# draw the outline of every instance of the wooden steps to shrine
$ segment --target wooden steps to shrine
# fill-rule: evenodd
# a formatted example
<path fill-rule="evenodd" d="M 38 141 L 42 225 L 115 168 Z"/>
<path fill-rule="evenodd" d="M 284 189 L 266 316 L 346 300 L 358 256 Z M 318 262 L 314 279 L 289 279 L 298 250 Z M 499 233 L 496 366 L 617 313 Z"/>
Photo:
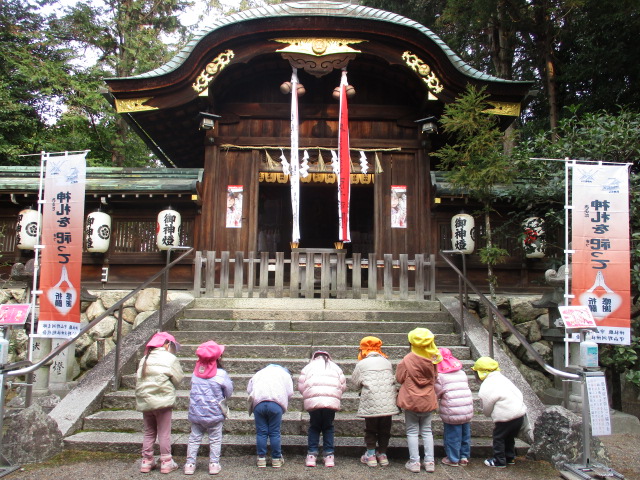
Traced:
<path fill-rule="evenodd" d="M 187 418 L 190 378 L 196 361 L 195 350 L 202 342 L 213 340 L 226 346 L 223 362 L 234 383 L 234 393 L 229 402 L 230 414 L 224 425 L 223 455 L 246 455 L 255 453 L 255 422 L 246 411 L 246 386 L 253 373 L 271 362 L 286 366 L 292 373 L 295 390 L 299 373 L 315 350 L 327 350 L 349 379 L 357 360 L 359 341 L 363 336 L 372 335 L 382 338 L 384 351 L 395 366 L 409 351 L 407 333 L 418 326 L 428 328 L 435 333 L 438 346 L 449 348 L 463 363 L 468 373 L 473 362 L 469 348 L 461 344 L 452 319 L 440 307 L 439 302 L 348 300 L 330 299 L 231 299 L 201 298 L 176 321 L 176 330 L 171 332 L 182 345 L 179 355 L 185 375 L 182 386 L 178 391 L 172 426 L 173 454 L 179 456 L 185 456 L 190 428 Z M 109 451 L 130 453 L 139 451 L 142 440 L 142 413 L 135 411 L 135 377 L 131 374 L 123 377 L 120 390 L 105 395 L 100 409 L 84 419 L 82 430 L 66 438 L 65 443 L 68 449 Z M 347 390 L 335 420 L 336 452 L 342 456 L 360 456 L 364 450 L 364 420 L 356 416 L 359 401 L 357 392 Z M 296 391 L 282 422 L 282 442 L 285 455 L 305 455 L 307 442 L 308 413 L 303 410 L 301 395 Z M 482 415 L 476 393 L 479 386 L 474 377 L 469 375 L 470 386 L 474 392 L 476 415 L 472 423 L 472 456 L 486 456 L 491 454 L 492 421 Z M 407 456 L 404 415 L 394 416 L 389 456 L 402 459 Z M 437 457 L 445 456 L 442 445 L 442 423 L 439 416 L 434 415 L 433 426 Z M 525 453 L 528 446 L 518 441 L 519 454 Z M 201 447 L 201 454 L 208 452 L 208 444 Z"/>

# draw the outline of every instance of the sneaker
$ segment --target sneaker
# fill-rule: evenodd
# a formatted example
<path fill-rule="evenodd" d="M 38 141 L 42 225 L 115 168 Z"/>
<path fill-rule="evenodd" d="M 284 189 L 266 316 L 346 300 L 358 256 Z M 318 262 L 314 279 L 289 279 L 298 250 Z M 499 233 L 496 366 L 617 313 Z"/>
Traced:
<path fill-rule="evenodd" d="M 491 467 L 502 468 L 506 468 L 506 465 L 502 465 L 498 464 L 494 458 L 490 458 L 492 459 L 486 459 L 484 462 L 485 465 Z"/>
<path fill-rule="evenodd" d="M 178 464 L 172 459 L 168 459 L 170 460 L 163 460 L 161 463 L 160 473 L 165 474 L 171 473 L 179 468 Z"/>
<path fill-rule="evenodd" d="M 405 468 L 411 472 L 415 473 L 419 473 L 421 468 L 420 463 L 421 462 L 411 462 L 410 460 L 406 462 L 405 467 Z"/>
<path fill-rule="evenodd" d="M 266 457 L 257 457 L 257 467 L 260 468 L 266 468 L 267 464 Z"/>
<path fill-rule="evenodd" d="M 387 466 L 389 465 L 389 461 L 387 455 L 383 453 L 378 453 L 377 455 L 376 453 L 376 458 L 380 466 Z"/>
<path fill-rule="evenodd" d="M 215 475 L 219 473 L 222 469 L 221 465 L 218 463 L 210 463 L 209 466 L 209 474 L 211 475 Z"/>
<path fill-rule="evenodd" d="M 515 463 L 515 458 L 508 458 L 510 459 L 506 459 L 506 464 L 509 465 L 515 465 L 516 461 Z"/>
<path fill-rule="evenodd" d="M 462 466 L 467 466 L 469 464 L 469 460 L 466 458 L 461 458 L 459 462 L 459 465 Z"/>
<path fill-rule="evenodd" d="M 184 474 L 187 475 L 192 475 L 194 474 L 196 469 L 196 465 L 192 463 L 186 463 L 184 467 Z"/>
<path fill-rule="evenodd" d="M 272 467 L 275 468 L 281 468 L 284 464 L 284 458 L 282 457 L 278 458 L 272 458 Z"/>
<path fill-rule="evenodd" d="M 369 455 L 365 454 L 361 456 L 361 463 L 363 463 L 370 467 L 377 467 L 378 463 L 375 454 L 373 455 Z"/>
<path fill-rule="evenodd" d="M 306 458 L 305 465 L 308 467 L 314 467 L 316 466 L 316 462 L 317 456 L 314 454 L 308 454 Z"/>
<path fill-rule="evenodd" d="M 424 467 L 426 471 L 426 472 L 431 473 L 435 472 L 435 462 L 431 461 L 429 462 L 425 461 L 424 463 Z"/>
<path fill-rule="evenodd" d="M 453 467 L 458 467 L 459 465 L 459 463 L 451 461 L 448 457 L 444 457 L 441 461 L 442 464 Z"/>
<path fill-rule="evenodd" d="M 149 458 L 143 458 L 141 462 L 140 472 L 143 473 L 148 473 L 153 469 L 156 467 L 156 463 L 155 459 L 153 457 Z"/>
<path fill-rule="evenodd" d="M 335 459 L 333 454 L 329 454 L 329 455 L 324 456 L 324 466 L 327 467 L 334 467 L 335 465 Z"/>

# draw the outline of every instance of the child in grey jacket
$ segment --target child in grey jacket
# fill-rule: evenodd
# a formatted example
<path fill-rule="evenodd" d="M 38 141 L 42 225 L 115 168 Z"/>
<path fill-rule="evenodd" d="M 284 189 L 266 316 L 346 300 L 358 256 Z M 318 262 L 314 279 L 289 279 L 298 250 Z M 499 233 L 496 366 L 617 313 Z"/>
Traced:
<path fill-rule="evenodd" d="M 225 347 L 213 341 L 207 341 L 199 346 L 196 352 L 198 359 L 193 373 L 188 418 L 191 423 L 191 432 L 189 438 L 186 463 L 184 469 L 186 475 L 195 474 L 197 453 L 204 433 L 208 434 L 210 447 L 209 460 L 209 474 L 215 475 L 221 471 L 220 460 L 223 424 L 228 412 L 225 401 L 233 395 L 233 384 L 226 371 L 222 368 L 221 359 Z"/>

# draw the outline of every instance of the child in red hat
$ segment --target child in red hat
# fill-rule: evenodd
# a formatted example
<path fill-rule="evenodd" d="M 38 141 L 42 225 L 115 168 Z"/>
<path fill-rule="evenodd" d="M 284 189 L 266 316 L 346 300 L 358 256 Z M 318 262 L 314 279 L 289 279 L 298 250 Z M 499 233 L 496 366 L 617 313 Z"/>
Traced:
<path fill-rule="evenodd" d="M 159 332 L 154 335 L 146 345 L 144 357 L 140 361 L 136 376 L 136 410 L 143 412 L 144 432 L 142 447 L 142 461 L 140 469 L 141 473 L 148 473 L 157 465 L 153 454 L 154 444 L 157 438 L 160 450 L 161 468 L 161 473 L 170 473 L 178 468 L 177 463 L 172 459 L 171 448 L 171 431 L 172 411 L 176 398 L 175 390 L 179 386 L 183 376 L 183 371 L 175 354 L 180 345 L 172 335 L 166 332 Z"/>
<path fill-rule="evenodd" d="M 208 434 L 210 447 L 209 462 L 209 474 L 217 474 L 221 471 L 220 460 L 223 424 L 228 412 L 226 401 L 233 393 L 233 384 L 228 374 L 222 367 L 221 358 L 226 347 L 213 341 L 207 341 L 200 345 L 196 351 L 197 359 L 191 382 L 190 400 L 188 419 L 191 423 L 191 432 L 189 438 L 186 463 L 184 469 L 186 475 L 195 474 L 197 453 L 204 434 Z"/>

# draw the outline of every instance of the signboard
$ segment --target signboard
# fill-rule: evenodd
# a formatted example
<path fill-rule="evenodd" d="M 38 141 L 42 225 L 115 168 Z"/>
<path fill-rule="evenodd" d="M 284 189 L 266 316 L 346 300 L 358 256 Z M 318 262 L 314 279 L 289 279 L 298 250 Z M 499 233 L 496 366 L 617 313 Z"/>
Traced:
<path fill-rule="evenodd" d="M 611 424 L 606 381 L 603 373 L 596 376 L 586 376 L 586 383 L 591 420 L 591 427 L 593 436 L 611 435 Z"/>
<path fill-rule="evenodd" d="M 43 201 L 42 255 L 40 309 L 38 327 L 38 334 L 46 337 L 65 338 L 76 336 L 80 329 L 80 287 L 84 230 L 84 209 L 86 174 L 86 164 L 85 157 L 87 152 L 75 155 L 63 155 L 53 156 L 45 154 L 46 165 Z"/>
<path fill-rule="evenodd" d="M 595 319 L 597 330 L 592 339 L 600 343 L 630 345 L 630 297 L 629 204 L 628 165 L 586 165 L 580 164 L 573 167 L 572 184 L 572 245 L 574 252 L 571 264 L 573 304 L 587 307 Z"/>
<path fill-rule="evenodd" d="M 243 191 L 243 186 L 239 185 L 228 185 L 227 190 L 227 195 L 226 228 L 241 228 L 242 226 Z"/>
<path fill-rule="evenodd" d="M 559 306 L 558 309 L 560 313 L 562 321 L 567 329 L 590 329 L 596 327 L 596 322 L 590 310 L 585 306 Z"/>
<path fill-rule="evenodd" d="M 31 304 L 4 304 L 0 306 L 0 325 L 23 325 L 28 317 Z"/>

